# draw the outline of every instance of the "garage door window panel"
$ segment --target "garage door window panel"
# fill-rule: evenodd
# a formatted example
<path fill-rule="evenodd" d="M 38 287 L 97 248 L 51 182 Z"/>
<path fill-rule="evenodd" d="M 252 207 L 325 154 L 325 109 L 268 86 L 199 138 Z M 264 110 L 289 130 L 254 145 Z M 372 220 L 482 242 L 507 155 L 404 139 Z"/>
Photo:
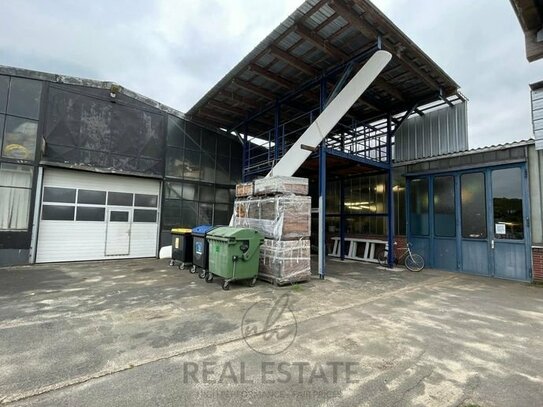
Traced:
<path fill-rule="evenodd" d="M 42 220 L 68 221 L 73 221 L 75 213 L 75 206 L 55 205 L 43 205 L 42 210 Z"/>
<path fill-rule="evenodd" d="M 28 229 L 30 206 L 31 189 L 33 176 L 33 167 L 3 163 L 0 166 L 0 230 L 18 230 L 22 231 Z"/>
<path fill-rule="evenodd" d="M 85 204 L 102 205 L 106 205 L 106 191 L 84 190 L 80 189 L 78 192 L 78 196 L 77 200 L 78 204 Z"/>
<path fill-rule="evenodd" d="M 108 199 L 107 201 L 108 205 L 117 206 L 132 206 L 133 204 L 133 194 L 129 193 L 109 192 L 108 195 Z"/>
<path fill-rule="evenodd" d="M 76 221 L 90 221 L 103 222 L 105 218 L 105 208 L 101 207 L 94 207 L 78 206 L 77 209 Z"/>
<path fill-rule="evenodd" d="M 157 219 L 157 210 L 136 209 L 134 211 L 134 222 L 143 223 L 156 223 Z"/>
<path fill-rule="evenodd" d="M 75 203 L 76 193 L 76 189 L 55 187 L 44 187 L 44 195 L 43 200 L 44 202 L 65 203 Z"/>
<path fill-rule="evenodd" d="M 128 211 L 111 211 L 110 214 L 109 221 L 112 222 L 128 222 L 129 220 L 129 215 Z"/>
<path fill-rule="evenodd" d="M 154 195 L 140 194 L 135 194 L 135 202 L 134 206 L 141 207 L 145 207 L 156 208 L 158 204 L 158 196 Z"/>

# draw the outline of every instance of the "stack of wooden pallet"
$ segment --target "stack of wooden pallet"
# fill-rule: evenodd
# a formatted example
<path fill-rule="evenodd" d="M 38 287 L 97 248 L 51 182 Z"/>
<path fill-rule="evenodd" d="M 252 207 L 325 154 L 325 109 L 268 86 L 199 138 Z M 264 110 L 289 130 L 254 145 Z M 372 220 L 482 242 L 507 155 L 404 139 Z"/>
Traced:
<path fill-rule="evenodd" d="M 234 207 L 233 226 L 253 228 L 263 233 L 266 239 L 261 249 L 259 275 L 261 279 L 280 285 L 309 280 L 311 276 L 310 265 L 310 246 L 309 239 L 311 231 L 311 198 L 307 196 L 308 192 L 308 180 L 303 178 L 289 177 L 269 177 L 249 183 L 239 184 L 236 188 L 236 199 Z"/>

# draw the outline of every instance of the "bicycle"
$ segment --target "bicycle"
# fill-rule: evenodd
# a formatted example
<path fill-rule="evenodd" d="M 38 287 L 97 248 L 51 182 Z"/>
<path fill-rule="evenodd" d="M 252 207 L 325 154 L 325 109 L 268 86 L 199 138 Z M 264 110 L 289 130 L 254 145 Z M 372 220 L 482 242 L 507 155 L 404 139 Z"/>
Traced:
<path fill-rule="evenodd" d="M 424 268 L 425 264 L 423 257 L 418 254 L 411 251 L 411 243 L 407 243 L 406 247 L 397 248 L 397 250 L 405 250 L 399 257 L 394 256 L 393 262 L 396 264 L 405 257 L 404 263 L 407 269 L 414 272 L 419 272 Z M 381 266 L 388 266 L 388 250 L 385 248 L 377 253 L 377 260 Z M 397 242 L 394 242 L 394 246 L 397 246 Z"/>

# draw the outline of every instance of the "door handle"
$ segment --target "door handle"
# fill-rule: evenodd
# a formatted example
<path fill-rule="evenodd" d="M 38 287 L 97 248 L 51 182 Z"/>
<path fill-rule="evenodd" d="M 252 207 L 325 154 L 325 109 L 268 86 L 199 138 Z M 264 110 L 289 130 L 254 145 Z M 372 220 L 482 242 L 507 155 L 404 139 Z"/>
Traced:
<path fill-rule="evenodd" d="M 492 238 L 491 243 L 491 249 L 495 249 L 495 242 Z"/>

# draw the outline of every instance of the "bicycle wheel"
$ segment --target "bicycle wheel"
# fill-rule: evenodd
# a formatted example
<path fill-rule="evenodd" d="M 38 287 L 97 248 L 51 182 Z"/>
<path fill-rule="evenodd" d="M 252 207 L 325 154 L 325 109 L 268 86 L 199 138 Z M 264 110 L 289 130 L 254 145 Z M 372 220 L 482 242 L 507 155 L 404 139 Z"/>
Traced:
<path fill-rule="evenodd" d="M 410 271 L 417 272 L 421 271 L 424 267 L 424 259 L 419 255 L 415 253 L 412 253 L 406 257 L 405 260 L 405 265 Z"/>
<path fill-rule="evenodd" d="M 381 250 L 377 253 L 377 257 L 376 255 L 378 261 L 381 266 L 387 266 L 388 264 L 388 260 L 387 258 L 388 254 L 386 250 Z"/>

